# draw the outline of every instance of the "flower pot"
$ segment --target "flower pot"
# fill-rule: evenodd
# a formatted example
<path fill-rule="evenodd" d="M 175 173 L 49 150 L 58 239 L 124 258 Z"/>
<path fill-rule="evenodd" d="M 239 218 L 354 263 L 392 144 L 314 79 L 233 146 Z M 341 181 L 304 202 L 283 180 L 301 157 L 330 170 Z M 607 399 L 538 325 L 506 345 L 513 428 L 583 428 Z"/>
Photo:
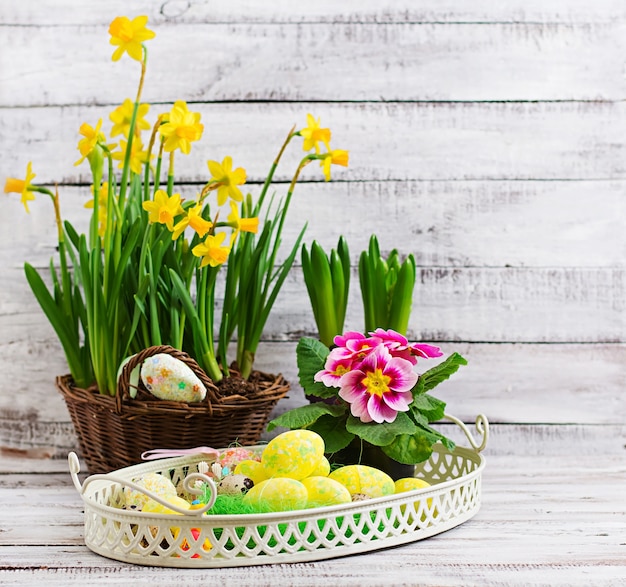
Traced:
<path fill-rule="evenodd" d="M 236 442 L 245 445 L 256 444 L 264 431 L 271 411 L 279 400 L 289 391 L 289 385 L 281 374 L 275 375 L 255 371 L 246 384 L 245 394 L 222 391 L 206 375 L 193 359 L 181 351 L 165 346 L 147 348 L 124 365 L 115 397 L 100 394 L 96 388 L 82 389 L 75 385 L 70 375 L 56 377 L 56 384 L 66 403 L 78 440 L 81 454 L 90 473 L 103 473 L 139 463 L 143 452 L 156 448 L 187 449 L 202 446 L 221 448 Z M 140 381 L 135 399 L 129 395 L 129 378 L 133 368 L 151 355 L 164 352 L 186 363 L 202 381 L 207 389 L 205 401 L 191 403 L 161 400 L 149 394 Z M 232 379 L 238 378 L 238 373 L 233 373 Z"/>
<path fill-rule="evenodd" d="M 384 453 L 380 447 L 371 444 L 355 437 L 353 441 L 345 448 L 330 456 L 329 460 L 333 463 L 344 465 L 355 464 L 367 465 L 381 470 L 389 475 L 394 481 L 403 478 L 415 476 L 415 465 L 409 465 L 396 461 Z"/>

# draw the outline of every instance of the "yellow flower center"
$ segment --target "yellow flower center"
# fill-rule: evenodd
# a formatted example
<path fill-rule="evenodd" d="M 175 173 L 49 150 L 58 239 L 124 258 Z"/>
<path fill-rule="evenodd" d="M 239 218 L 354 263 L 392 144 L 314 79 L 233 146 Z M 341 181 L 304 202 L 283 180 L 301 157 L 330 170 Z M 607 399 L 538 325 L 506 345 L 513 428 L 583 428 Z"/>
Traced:
<path fill-rule="evenodd" d="M 334 375 L 341 376 L 349 371 L 348 370 L 345 366 L 342 365 L 338 365 L 334 372 Z"/>
<path fill-rule="evenodd" d="M 368 376 L 363 379 L 362 383 L 366 387 L 368 395 L 375 395 L 381 397 L 385 393 L 389 392 L 389 384 L 391 377 L 383 374 L 382 369 L 376 369 L 376 371 L 369 373 Z"/>

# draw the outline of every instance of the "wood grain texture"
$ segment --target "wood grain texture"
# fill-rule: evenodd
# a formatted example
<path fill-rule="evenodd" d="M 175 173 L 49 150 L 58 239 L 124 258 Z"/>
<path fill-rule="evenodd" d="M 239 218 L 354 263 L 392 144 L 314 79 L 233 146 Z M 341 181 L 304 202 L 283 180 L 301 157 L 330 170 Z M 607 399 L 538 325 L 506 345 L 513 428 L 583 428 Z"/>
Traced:
<path fill-rule="evenodd" d="M 612 23 L 626 17 L 626 9 L 620 0 L 597 0 L 591 4 L 585 0 L 509 0 L 495 4 L 489 0 L 476 0 L 470 4 L 453 0 L 423 0 L 418 3 L 411 0 L 364 0 L 338 3 L 333 0 L 319 0 L 313 3 L 296 4 L 288 0 L 275 0 L 270 3 L 259 3 L 252 0 L 163 0 L 156 2 L 152 0 L 113 0 L 88 6 L 90 10 L 80 10 L 81 4 L 75 0 L 32 0 L 21 2 L 0 0 L 0 13 L 4 23 L 27 25 L 107 25 L 115 16 L 123 14 L 135 15 L 147 14 L 151 22 L 190 23 L 252 22 L 257 23 L 304 23 L 308 22 L 341 23 L 364 22 L 378 24 L 385 23 L 438 22 L 451 23 L 464 22 L 470 24 L 490 22 L 497 23 L 541 22 L 552 23 Z"/>
<path fill-rule="evenodd" d="M 617 586 L 621 584 L 626 568 L 623 531 L 626 513 L 621 506 L 622 486 L 626 479 L 623 456 L 581 456 L 535 458 L 518 455 L 515 460 L 505 456 L 488 456 L 483 481 L 483 505 L 476 517 L 455 529 L 430 539 L 383 551 L 313 563 L 232 569 L 211 569 L 211 581 L 232 584 L 321 586 L 331 584 L 358 586 L 393 585 L 491 585 L 547 584 L 561 586 Z M 181 585 L 196 585 L 206 579 L 206 570 L 157 569 L 126 564 L 96 556 L 82 545 L 82 510 L 79 497 L 59 462 L 59 473 L 3 475 L 0 479 L 0 498 L 5 505 L 0 540 L 0 580 L 5 584 L 24 585 L 36 583 L 94 585 L 106 578 L 107 584 L 128 584 L 147 585 L 151 582 Z M 31 461 L 31 471 L 36 469 L 38 461 Z M 41 519 L 47 519 L 49 523 L 41 526 Z"/>
<path fill-rule="evenodd" d="M 476 181 L 418 181 L 308 182 L 297 187 L 283 234 L 286 245 L 295 241 L 301 228 L 308 223 L 304 241 L 308 244 L 316 239 L 326 251 L 336 246 L 339 233 L 344 236 L 350 248 L 352 263 L 356 265 L 361 251 L 366 249 L 371 234 L 376 233 L 384 256 L 396 247 L 402 254 L 413 253 L 419 266 L 426 267 L 498 267 L 609 268 L 623 265 L 626 258 L 626 236 L 621 219 L 626 217 L 625 181 Z M 3 198 L 0 219 L 0 265 L 3 269 L 19 269 L 25 260 L 39 267 L 47 266 L 56 249 L 56 234 L 52 207 L 47 199 L 41 196 L 30 207 L 30 214 L 26 216 L 17 196 Z M 80 231 L 87 230 L 91 210 L 83 208 L 92 195 L 88 187 L 65 186 L 60 188 L 62 214 Z M 182 198 L 193 199 L 199 188 L 194 185 L 180 185 Z M 255 195 L 259 190 L 258 185 L 250 185 L 249 190 Z M 286 185 L 279 184 L 276 189 L 284 193 Z M 383 223 L 394 230 L 380 230 Z"/>
<path fill-rule="evenodd" d="M 620 103 L 367 103 L 352 104 L 324 103 L 252 103 L 242 104 L 197 104 L 192 108 L 201 114 L 208 131 L 203 141 L 193 147 L 188 157 L 177 159 L 177 183 L 208 181 L 206 159 L 220 159 L 231 153 L 235 164 L 245 167 L 251 182 L 264 180 L 279 147 L 292 125 L 305 126 L 306 112 L 312 112 L 333 130 L 333 147 L 350 150 L 350 167 L 333 169 L 333 179 L 343 181 L 384 180 L 521 180 L 536 179 L 559 180 L 622 179 L 626 168 L 623 139 L 626 133 L 626 104 Z M 108 121 L 109 108 L 72 106 L 64 108 L 21 108 L 0 110 L 0 151 L 5 153 L 0 171 L 3 176 L 19 177 L 30 160 L 39 183 L 90 183 L 88 164 L 72 166 L 77 159 L 78 129 L 83 120 L 95 125 L 100 117 Z M 303 152 L 295 143 L 282 160 L 276 174 L 276 181 L 290 181 Z M 320 170 L 311 165 L 302 175 L 302 181 L 322 180 Z M 169 111 L 170 105 L 164 105 L 152 114 L 156 119 L 157 111 Z M 20 149 L 14 149 L 15 137 L 21 137 Z"/>
<path fill-rule="evenodd" d="M 158 38 L 149 43 L 150 57 L 143 101 L 170 102 L 183 98 L 190 102 L 236 101 L 453 101 L 620 100 L 626 89 L 623 56 L 605 60 L 604 55 L 624 56 L 626 48 L 623 23 L 591 25 L 517 24 L 382 24 L 378 23 L 302 24 L 185 24 L 154 26 Z M 128 60 L 111 63 L 112 49 L 101 25 L 74 27 L 44 26 L 36 28 L 20 26 L 0 27 L 0 107 L 90 104 L 118 104 L 125 96 L 133 94 L 139 67 Z M 46 68 L 41 67 L 40 56 L 46 54 Z"/>
<path fill-rule="evenodd" d="M 441 343 L 442 349 L 447 353 L 458 351 L 469 361 L 454 377 L 437 388 L 436 395 L 446 402 L 448 412 L 471 423 L 479 413 L 485 413 L 492 423 L 503 425 L 494 433 L 493 450 L 512 455 L 519 449 L 518 433 L 535 440 L 523 450 L 544 452 L 572 450 L 565 430 L 580 430 L 578 452 L 591 453 L 601 450 L 605 453 L 621 452 L 626 442 L 626 399 L 623 393 L 626 376 L 626 345 L 540 344 L 497 344 Z M 65 372 L 62 356 L 54 341 L 29 341 L 2 346 L 0 367 L 7 375 L 4 384 L 7 391 L 0 396 L 0 447 L 12 447 L 59 456 L 77 445 L 66 407 L 54 386 L 54 374 Z M 295 343 L 266 343 L 261 346 L 257 361 L 257 368 L 270 372 L 281 372 L 292 384 L 292 390 L 276 407 L 273 416 L 306 402 L 298 381 L 295 360 Z M 12 369 L 13 364 L 33 365 L 32 369 Z M 421 363 L 420 372 L 428 368 L 428 363 Z M 30 353 L 30 361 L 24 362 L 25 353 Z M 552 422 L 563 426 L 549 426 Z"/>

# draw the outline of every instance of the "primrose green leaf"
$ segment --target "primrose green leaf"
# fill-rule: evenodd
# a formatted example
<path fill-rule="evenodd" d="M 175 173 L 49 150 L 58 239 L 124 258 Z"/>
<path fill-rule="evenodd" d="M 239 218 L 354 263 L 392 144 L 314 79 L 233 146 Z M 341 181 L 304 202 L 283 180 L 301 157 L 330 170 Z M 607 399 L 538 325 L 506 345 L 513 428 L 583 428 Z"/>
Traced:
<path fill-rule="evenodd" d="M 346 410 L 346 405 L 330 405 L 322 402 L 318 402 L 295 408 L 286 412 L 269 422 L 267 430 L 270 431 L 278 426 L 294 429 L 308 428 L 323 415 L 329 415 L 335 418 L 344 414 Z"/>
<path fill-rule="evenodd" d="M 321 382 L 314 381 L 314 377 L 317 372 L 323 369 L 327 357 L 329 353 L 329 349 L 319 341 L 312 338 L 304 337 L 299 340 L 296 350 L 299 381 L 306 394 L 313 395 L 323 398 L 335 397 L 338 393 L 336 388 L 331 388 L 327 387 Z"/>
<path fill-rule="evenodd" d="M 428 422 L 435 422 L 442 419 L 444 415 L 446 404 L 445 402 L 428 394 L 424 393 L 415 397 L 415 398 L 411 405 L 411 410 L 416 411 L 427 419 Z"/>
<path fill-rule="evenodd" d="M 423 393 L 432 389 L 455 373 L 461 365 L 467 365 L 467 360 L 465 359 L 459 354 L 455 352 L 450 355 L 445 361 L 427 371 L 420 376 L 422 382 L 421 389 Z"/>
<path fill-rule="evenodd" d="M 423 430 L 419 429 L 412 435 L 401 435 L 395 438 L 393 442 L 388 445 L 382 447 L 383 452 L 393 459 L 401 463 L 408 464 L 416 464 L 424 461 L 428 459 L 432 453 L 432 445 L 437 441 L 434 437 Z"/>
<path fill-rule="evenodd" d="M 337 417 L 329 415 L 325 415 L 321 417 L 313 424 L 308 428 L 319 434 L 324 440 L 326 453 L 335 453 L 348 446 L 355 436 L 346 430 L 346 419 L 345 414 L 341 417 Z"/>
<path fill-rule="evenodd" d="M 346 425 L 347 430 L 366 441 L 376 446 L 384 446 L 390 444 L 398 435 L 409 435 L 415 433 L 417 428 L 408 415 L 403 412 L 399 412 L 394 421 L 390 423 L 386 422 L 380 423 L 373 422 L 365 423 L 352 415 L 349 416 Z"/>

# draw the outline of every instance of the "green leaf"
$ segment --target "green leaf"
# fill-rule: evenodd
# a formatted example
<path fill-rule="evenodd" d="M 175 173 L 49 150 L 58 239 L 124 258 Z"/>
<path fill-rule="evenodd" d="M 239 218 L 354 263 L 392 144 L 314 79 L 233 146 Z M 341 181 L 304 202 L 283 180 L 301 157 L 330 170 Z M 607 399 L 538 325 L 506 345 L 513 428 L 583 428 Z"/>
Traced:
<path fill-rule="evenodd" d="M 454 442 L 441 433 L 431 427 L 427 424 L 418 423 L 418 427 L 425 433 L 430 437 L 434 438 L 433 444 L 438 441 L 442 443 L 446 448 L 453 451 L 456 446 Z"/>
<path fill-rule="evenodd" d="M 335 453 L 347 447 L 354 438 L 354 435 L 346 430 L 346 420 L 345 415 L 341 417 L 336 417 L 329 415 L 324 415 L 308 428 L 319 434 L 324 440 L 326 453 Z"/>
<path fill-rule="evenodd" d="M 282 414 L 268 423 L 268 432 L 278 426 L 293 429 L 297 429 L 308 428 L 320 418 L 325 415 L 329 415 L 335 418 L 342 415 L 346 412 L 347 406 L 343 405 L 331 405 L 321 402 L 311 404 L 298 407 L 288 411 Z"/>
<path fill-rule="evenodd" d="M 427 371 L 420 376 L 421 383 L 420 386 L 423 393 L 430 390 L 437 386 L 441 382 L 446 380 L 458 370 L 460 366 L 467 364 L 467 361 L 459 354 L 455 352 L 452 354 L 444 361 L 438 365 Z"/>
<path fill-rule="evenodd" d="M 415 424 L 406 413 L 399 412 L 394 421 L 390 423 L 386 422 L 380 423 L 373 422 L 365 423 L 352 415 L 349 416 L 346 425 L 347 431 L 376 446 L 384 446 L 390 444 L 398 435 L 412 435 L 418 430 Z"/>
<path fill-rule="evenodd" d="M 424 461 L 428 459 L 432 453 L 432 446 L 437 440 L 434 436 L 419 428 L 413 435 L 401 435 L 395 438 L 393 442 L 388 445 L 382 447 L 383 452 L 393 459 L 401 463 L 408 464 L 416 464 Z"/>
<path fill-rule="evenodd" d="M 416 410 L 427 419 L 428 422 L 434 422 L 442 419 L 444 415 L 446 403 L 443 401 L 428 394 L 424 393 L 415 397 L 413 402 L 411 404 L 412 411 Z"/>
<path fill-rule="evenodd" d="M 302 337 L 298 343 L 296 350 L 299 381 L 306 394 L 313 395 L 323 398 L 335 397 L 337 394 L 337 389 L 327 387 L 321 382 L 314 381 L 314 377 L 317 372 L 323 369 L 327 357 L 329 353 L 329 349 L 319 341 L 312 338 Z"/>

